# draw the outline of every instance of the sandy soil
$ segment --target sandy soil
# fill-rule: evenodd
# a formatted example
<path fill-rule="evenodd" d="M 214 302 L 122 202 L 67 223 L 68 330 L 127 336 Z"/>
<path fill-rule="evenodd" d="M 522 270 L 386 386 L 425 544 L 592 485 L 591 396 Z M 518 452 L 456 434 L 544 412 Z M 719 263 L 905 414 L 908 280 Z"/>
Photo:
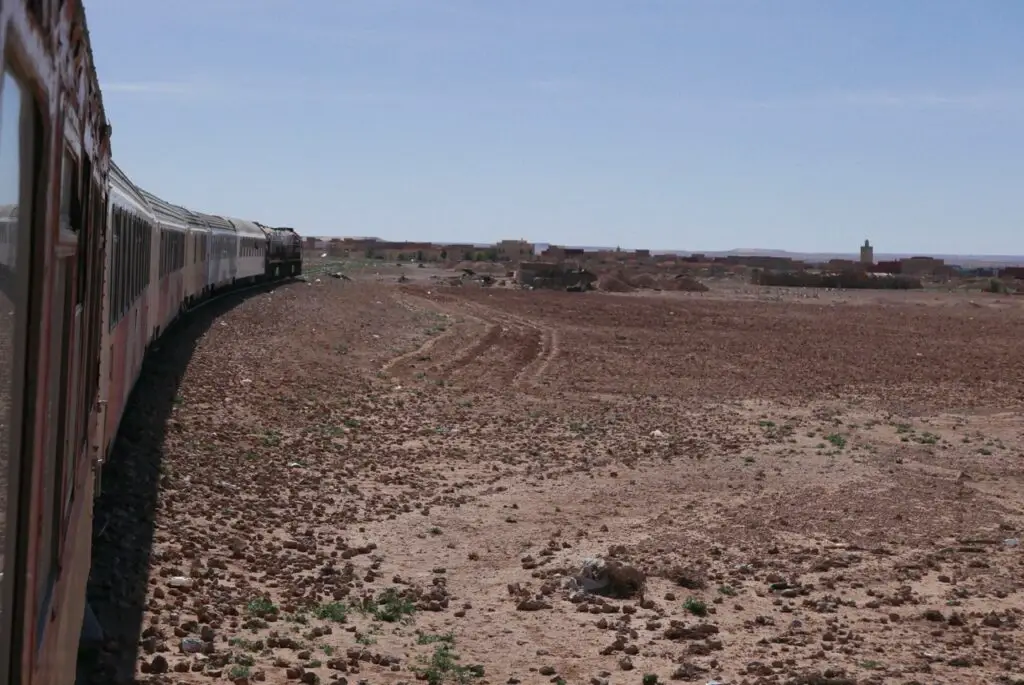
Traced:
<path fill-rule="evenodd" d="M 700 683 L 1024 683 L 1024 556 L 1018 543 L 1024 526 L 1024 425 L 1024 304 L 1013 298 L 910 293 L 794 293 L 774 288 L 730 298 L 713 292 L 612 295 L 437 287 L 426 273 L 401 286 L 392 273 L 288 285 L 251 298 L 182 334 L 190 339 L 155 354 L 99 502 L 92 598 L 111 638 L 93 667 L 95 682 L 305 682 L 651 683 L 673 680 Z M 632 565 L 647 575 L 642 591 L 622 600 L 578 591 L 568 579 L 591 557 Z M 116 619 L 144 605 L 135 625 Z"/>

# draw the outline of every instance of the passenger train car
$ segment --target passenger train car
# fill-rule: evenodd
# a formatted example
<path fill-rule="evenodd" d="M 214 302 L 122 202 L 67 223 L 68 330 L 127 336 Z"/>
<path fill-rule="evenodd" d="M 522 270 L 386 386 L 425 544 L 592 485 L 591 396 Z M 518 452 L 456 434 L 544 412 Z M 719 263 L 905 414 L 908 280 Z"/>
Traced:
<path fill-rule="evenodd" d="M 221 292 L 302 273 L 298 234 L 241 219 L 230 219 L 176 206 L 139 187 L 111 161 L 111 135 L 94 66 L 82 0 L 0 0 L 0 48 L 4 60 L 0 81 L 0 684 L 69 685 L 74 681 L 77 650 L 85 612 L 85 588 L 90 568 L 93 496 L 147 348 L 182 314 Z"/>

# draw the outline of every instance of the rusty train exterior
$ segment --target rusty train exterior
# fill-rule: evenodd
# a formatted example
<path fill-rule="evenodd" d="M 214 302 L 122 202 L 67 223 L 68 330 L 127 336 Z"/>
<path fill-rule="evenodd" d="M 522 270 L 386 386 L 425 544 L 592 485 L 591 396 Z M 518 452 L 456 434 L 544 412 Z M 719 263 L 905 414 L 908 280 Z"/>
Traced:
<path fill-rule="evenodd" d="M 146 349 L 182 314 L 225 291 L 302 273 L 301 239 L 293 230 L 194 211 L 170 203 L 138 187 L 111 160 L 111 135 L 94 66 L 82 0 L 0 0 L 0 47 L 3 57 L 0 91 L 0 684 L 69 685 L 75 681 L 77 649 L 85 611 L 85 590 L 90 568 L 93 501 L 131 389 L 138 378 Z"/>

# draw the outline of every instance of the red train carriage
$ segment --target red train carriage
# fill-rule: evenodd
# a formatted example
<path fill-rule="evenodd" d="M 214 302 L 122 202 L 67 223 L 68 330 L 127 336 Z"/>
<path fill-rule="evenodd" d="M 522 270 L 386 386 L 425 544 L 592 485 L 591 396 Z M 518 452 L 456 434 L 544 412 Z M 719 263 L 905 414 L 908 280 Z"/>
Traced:
<path fill-rule="evenodd" d="M 0 47 L 4 59 L 0 90 L 0 205 L 18 205 L 8 214 L 6 265 L 0 273 L 0 512 L 0 681 L 31 684 L 66 683 L 73 676 L 89 566 L 93 493 L 92 460 L 103 293 L 103 219 L 110 155 L 108 126 L 93 65 L 81 0 L 0 1 Z"/>
<path fill-rule="evenodd" d="M 161 246 L 154 238 L 155 219 L 152 210 L 138 189 L 116 165 L 111 164 L 109 199 L 106 225 L 109 257 L 106 302 L 103 325 L 105 331 L 102 364 L 100 371 L 100 395 L 104 401 L 103 431 L 99 441 L 102 446 L 101 457 L 105 457 L 113 441 L 128 398 L 140 372 L 154 322 L 160 314 L 150 295 L 155 269 L 153 251 Z"/>
<path fill-rule="evenodd" d="M 217 290 L 261 279 L 263 236 L 253 227 L 251 241 L 241 246 L 237 228 L 225 219 L 175 207 L 141 191 L 110 160 L 110 131 L 101 102 L 81 0 L 0 0 L 0 49 L 4 58 L 0 81 L 0 684 L 65 685 L 73 682 L 91 558 L 92 506 L 101 464 L 112 443 L 149 343 L 184 309 Z M 299 274 L 301 262 L 280 273 Z"/>

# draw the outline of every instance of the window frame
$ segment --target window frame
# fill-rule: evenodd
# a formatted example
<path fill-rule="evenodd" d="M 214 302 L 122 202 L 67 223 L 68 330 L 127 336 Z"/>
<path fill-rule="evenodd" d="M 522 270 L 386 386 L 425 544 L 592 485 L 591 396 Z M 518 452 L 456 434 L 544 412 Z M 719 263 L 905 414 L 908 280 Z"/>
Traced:
<path fill-rule="evenodd" d="M 30 63 L 15 32 L 8 28 L 2 58 L 2 76 L 9 75 L 19 88 L 21 101 L 18 121 L 19 167 L 17 255 L 20 261 L 15 281 L 15 296 L 21 305 L 16 314 L 10 396 L 14 398 L 10 418 L 7 486 L 8 490 L 4 542 L 4 582 L 0 583 L 0 609 L 0 679 L 9 678 L 9 682 L 21 682 L 23 645 L 31 640 L 31 633 L 26 632 L 28 586 L 27 561 L 32 509 L 36 406 L 38 380 L 34 371 L 39 363 L 39 344 L 42 334 L 38 324 L 44 297 L 39 287 L 33 287 L 32 274 L 44 272 L 45 258 L 50 159 L 52 125 L 46 118 L 46 108 L 40 106 L 40 93 L 46 93 L 26 65 Z"/>

